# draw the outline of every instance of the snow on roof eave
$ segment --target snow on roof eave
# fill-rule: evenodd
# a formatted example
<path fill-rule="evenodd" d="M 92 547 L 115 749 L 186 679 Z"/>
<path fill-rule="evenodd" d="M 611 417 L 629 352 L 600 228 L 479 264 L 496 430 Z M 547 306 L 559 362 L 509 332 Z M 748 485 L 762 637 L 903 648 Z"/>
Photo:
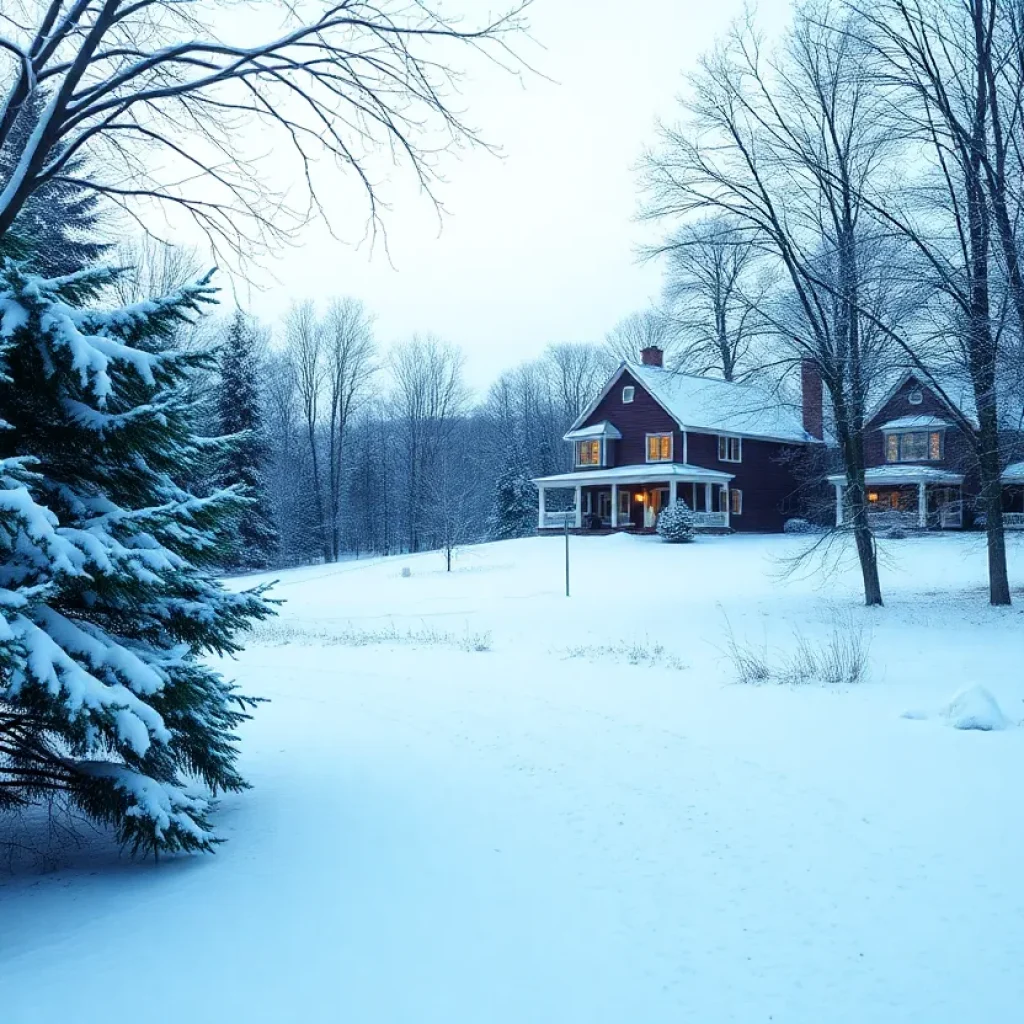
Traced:
<path fill-rule="evenodd" d="M 735 478 L 733 474 L 682 463 L 640 463 L 603 469 L 583 470 L 532 479 L 534 485 L 557 486 L 572 486 L 585 484 L 616 483 L 649 483 L 666 482 L 670 479 L 714 483 L 726 483 Z"/>
<path fill-rule="evenodd" d="M 895 464 L 870 468 L 865 471 L 865 483 L 878 485 L 893 484 L 927 483 L 942 484 L 962 484 L 964 479 L 963 475 L 933 467 L 908 464 L 903 466 Z M 846 473 L 829 474 L 826 479 L 832 484 L 841 483 L 846 484 Z"/>
<path fill-rule="evenodd" d="M 562 439 L 568 441 L 601 438 L 620 440 L 622 436 L 621 432 L 606 419 L 592 426 L 571 430 L 564 435 Z"/>
<path fill-rule="evenodd" d="M 880 425 L 877 429 L 884 430 L 906 430 L 932 428 L 941 429 L 948 429 L 953 425 L 941 418 L 929 415 L 911 415 L 892 420 Z"/>
<path fill-rule="evenodd" d="M 1024 462 L 1019 462 L 1008 466 L 1002 471 L 1001 478 L 1001 482 L 1015 484 L 1019 483 L 1024 484 Z"/>

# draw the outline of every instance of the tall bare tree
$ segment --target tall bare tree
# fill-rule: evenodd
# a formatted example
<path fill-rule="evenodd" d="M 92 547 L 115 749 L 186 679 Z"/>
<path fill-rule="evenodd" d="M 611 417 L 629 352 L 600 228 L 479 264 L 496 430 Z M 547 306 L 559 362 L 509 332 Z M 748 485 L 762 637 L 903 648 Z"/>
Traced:
<path fill-rule="evenodd" d="M 542 363 L 547 368 L 550 380 L 566 426 L 578 417 L 586 405 L 600 389 L 615 366 L 606 349 L 587 343 L 557 343 L 549 346 L 543 356 Z"/>
<path fill-rule="evenodd" d="M 679 368 L 702 375 L 716 372 L 728 381 L 739 381 L 758 367 L 752 346 L 769 330 L 763 314 L 771 282 L 769 275 L 759 272 L 760 252 L 749 231 L 720 214 L 685 225 L 654 251 L 665 259 L 664 284 L 665 307 L 676 339 L 674 358 Z"/>
<path fill-rule="evenodd" d="M 326 508 L 319 442 L 323 416 L 322 403 L 325 374 L 324 347 L 324 332 L 317 318 L 314 304 L 308 300 L 293 305 L 286 314 L 284 326 L 286 346 L 294 377 L 309 454 L 314 495 L 317 534 L 324 559 L 329 561 L 331 555 L 325 512 Z"/>
<path fill-rule="evenodd" d="M 393 419 L 401 436 L 404 461 L 404 508 L 407 543 L 410 551 L 419 551 L 426 540 L 429 502 L 428 485 L 430 476 L 468 403 L 468 393 L 463 376 L 463 355 L 459 349 L 432 336 L 417 337 L 396 347 L 391 354 L 390 367 L 393 383 L 391 399 Z"/>
<path fill-rule="evenodd" d="M 330 560 L 336 560 L 341 556 L 342 542 L 343 471 L 349 425 L 370 392 L 370 387 L 377 369 L 372 320 L 359 300 L 344 298 L 331 303 L 320 326 L 322 341 L 324 396 L 326 411 L 328 486 L 327 536 Z"/>
<path fill-rule="evenodd" d="M 900 334 L 893 335 L 917 370 L 942 394 L 950 372 L 969 383 L 976 410 L 976 419 L 951 399 L 950 408 L 972 449 L 981 481 L 981 501 L 986 520 L 990 603 L 1010 604 L 1001 498 L 1000 387 L 1005 312 L 1013 312 L 1017 337 L 1024 335 L 1024 287 L 1019 250 L 1024 100 L 1024 39 L 1020 5 L 1006 0 L 965 0 L 954 5 L 936 0 L 884 0 L 871 8 L 853 5 L 874 59 L 874 78 L 891 100 L 886 128 L 906 143 L 906 163 L 920 170 L 916 181 L 900 203 L 862 187 L 862 196 L 880 223 L 897 234 L 911 249 L 922 277 L 934 291 L 946 319 L 926 350 Z"/>
<path fill-rule="evenodd" d="M 616 359 L 636 362 L 643 348 L 654 346 L 669 351 L 673 343 L 672 320 L 660 309 L 651 309 L 645 311 L 632 313 L 618 322 L 606 336 L 606 345 Z"/>
<path fill-rule="evenodd" d="M 880 353 L 863 331 L 866 273 L 865 233 L 860 198 L 866 181 L 879 174 L 886 143 L 879 116 L 880 99 L 866 81 L 863 49 L 854 26 L 825 4 L 802 7 L 780 53 L 766 54 L 761 36 L 750 18 L 737 24 L 723 43 L 702 60 L 700 72 L 691 78 L 692 98 L 684 100 L 684 123 L 661 128 L 659 147 L 646 157 L 644 179 L 647 217 L 688 221 L 713 211 L 731 218 L 776 265 L 791 297 L 777 325 L 794 361 L 810 360 L 820 373 L 830 400 L 833 425 L 847 477 L 847 528 L 852 532 L 861 568 L 865 600 L 868 605 L 882 604 L 875 543 L 868 525 L 863 438 L 865 408 Z"/>
<path fill-rule="evenodd" d="M 450 103 L 457 74 L 446 61 L 454 45 L 513 67 L 510 36 L 523 27 L 522 4 L 494 18 L 467 25 L 425 0 L 314 0 L 293 6 L 270 0 L 252 5 L 287 23 L 276 35 L 223 30 L 238 14 L 221 0 L 17 0 L 0 10 L 0 147 L 4 146 L 21 112 L 36 105 L 42 112 L 0 187 L 0 240 L 34 193 L 48 185 L 65 185 L 107 198 L 152 229 L 142 212 L 151 202 L 186 214 L 204 231 L 215 249 L 245 257 L 262 243 L 278 241 L 306 217 L 302 211 L 289 209 L 259 172 L 244 142 L 253 126 L 289 146 L 312 207 L 320 213 L 318 168 L 331 163 L 354 174 L 368 197 L 370 222 L 377 225 L 381 198 L 371 159 L 376 151 L 405 161 L 429 192 L 436 177 L 432 156 L 447 143 L 482 141 Z M 249 24 L 260 25 L 260 10 Z"/>

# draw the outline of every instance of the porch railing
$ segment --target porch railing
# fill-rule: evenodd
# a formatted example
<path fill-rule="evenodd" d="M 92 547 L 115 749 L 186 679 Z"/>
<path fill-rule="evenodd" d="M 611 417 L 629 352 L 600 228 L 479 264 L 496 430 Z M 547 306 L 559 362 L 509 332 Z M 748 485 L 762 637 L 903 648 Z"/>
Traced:
<path fill-rule="evenodd" d="M 1004 529 L 1019 530 L 1024 530 L 1024 513 L 1007 512 L 1003 514 Z"/>
<path fill-rule="evenodd" d="M 576 517 L 575 509 L 566 511 L 545 511 L 540 528 L 549 529 L 564 529 L 567 522 L 570 527 L 575 527 Z"/>
<path fill-rule="evenodd" d="M 725 528 L 727 524 L 725 512 L 693 512 L 693 518 L 694 526 L 698 528 Z"/>

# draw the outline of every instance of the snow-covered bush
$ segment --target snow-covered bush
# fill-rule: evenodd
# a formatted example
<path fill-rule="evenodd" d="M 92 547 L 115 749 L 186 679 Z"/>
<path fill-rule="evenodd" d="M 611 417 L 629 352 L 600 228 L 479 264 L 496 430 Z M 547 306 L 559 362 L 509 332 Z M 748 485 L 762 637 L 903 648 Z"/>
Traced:
<path fill-rule="evenodd" d="M 403 566 L 400 574 L 402 578 L 410 578 L 412 574 L 410 566 Z"/>
<path fill-rule="evenodd" d="M 662 510 L 658 517 L 656 528 L 658 534 L 666 541 L 672 543 L 688 543 L 694 541 L 694 521 L 692 513 L 687 505 L 682 500 Z"/>
<path fill-rule="evenodd" d="M 783 528 L 783 532 L 787 534 L 795 534 L 799 535 L 817 533 L 818 529 L 806 519 L 802 518 L 792 518 L 785 521 Z"/>
<path fill-rule="evenodd" d="M 94 269 L 44 281 L 10 261 L 0 264 L 0 405 L 7 429 L 0 430 L 0 800 L 0 809 L 40 801 L 57 792 L 92 819 L 113 825 L 121 841 L 140 851 L 209 850 L 216 841 L 208 819 L 211 794 L 247 788 L 237 769 L 236 729 L 253 705 L 203 659 L 206 654 L 229 655 L 237 650 L 236 631 L 272 613 L 259 589 L 230 594 L 215 577 L 247 501 L 236 487 L 197 496 L 186 488 L 235 442 L 199 437 L 191 388 L 195 373 L 210 366 L 210 354 L 180 349 L 174 334 L 213 299 L 207 282 L 123 308 L 103 311 L 97 304 L 117 278 L 112 270 Z"/>
<path fill-rule="evenodd" d="M 885 535 L 887 539 L 896 540 L 902 540 L 906 539 L 908 535 L 906 529 L 902 527 L 896 526 L 888 530 Z"/>
<path fill-rule="evenodd" d="M 1003 713 L 993 695 L 982 686 L 976 685 L 961 689 L 942 710 L 941 714 L 954 729 L 990 731 L 1005 728 L 1007 723 Z"/>

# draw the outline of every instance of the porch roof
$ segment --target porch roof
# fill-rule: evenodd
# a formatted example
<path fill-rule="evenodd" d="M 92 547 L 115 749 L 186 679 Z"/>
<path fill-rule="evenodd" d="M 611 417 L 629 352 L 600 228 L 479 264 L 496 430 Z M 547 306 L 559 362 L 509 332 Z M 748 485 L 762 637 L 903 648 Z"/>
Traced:
<path fill-rule="evenodd" d="M 1024 484 L 1024 461 L 1006 466 L 1001 475 L 1001 481 L 1006 484 Z"/>
<path fill-rule="evenodd" d="M 726 484 L 734 478 L 732 474 L 683 463 L 653 463 L 628 465 L 604 469 L 584 470 L 533 479 L 536 486 L 553 487 L 584 485 L 651 483 L 678 481 Z"/>
<path fill-rule="evenodd" d="M 931 484 L 940 485 L 958 485 L 963 483 L 963 475 L 929 466 L 913 465 L 888 465 L 870 468 L 865 471 L 865 483 L 871 485 Z M 827 479 L 832 484 L 846 484 L 846 474 L 831 474 Z"/>
<path fill-rule="evenodd" d="M 618 440 L 622 438 L 620 431 L 609 421 L 605 420 L 596 424 L 571 431 L 564 435 L 564 440 L 569 441 L 595 439 L 611 439 Z"/>

